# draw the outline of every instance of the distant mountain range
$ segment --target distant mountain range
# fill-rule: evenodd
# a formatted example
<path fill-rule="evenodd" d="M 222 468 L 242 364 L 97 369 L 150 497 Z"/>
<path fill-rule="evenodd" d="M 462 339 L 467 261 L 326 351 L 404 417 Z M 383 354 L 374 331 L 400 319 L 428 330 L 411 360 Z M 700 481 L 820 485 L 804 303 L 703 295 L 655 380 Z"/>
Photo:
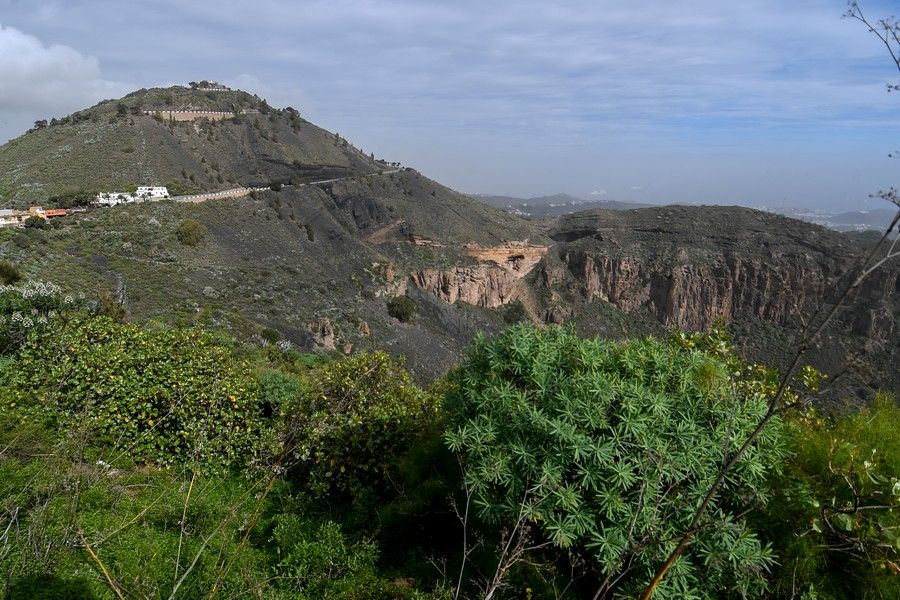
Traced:
<path fill-rule="evenodd" d="M 492 207 L 499 208 L 516 215 L 535 218 L 556 217 L 591 209 L 627 210 L 664 205 L 660 203 L 644 203 L 609 200 L 585 199 L 563 193 L 526 198 L 500 195 L 472 194 L 473 198 Z M 837 231 L 848 232 L 856 232 L 886 229 L 896 211 L 888 207 L 869 210 L 851 211 L 839 213 L 817 209 L 790 207 L 762 207 L 761 210 L 824 226 Z"/>
<path fill-rule="evenodd" d="M 545 217 L 560 216 L 584 210 L 596 209 L 619 210 L 627 210 L 652 206 L 651 204 L 626 202 L 611 200 L 589 200 L 562 193 L 553 195 L 525 198 L 497 195 L 475 194 L 473 198 L 493 207 L 502 209 L 517 215 L 538 218 Z"/>
<path fill-rule="evenodd" d="M 838 213 L 819 210 L 787 207 L 777 207 L 765 210 L 779 214 L 821 225 L 839 231 L 852 231 L 883 230 L 887 228 L 897 211 L 889 207 L 870 210 L 851 211 Z"/>

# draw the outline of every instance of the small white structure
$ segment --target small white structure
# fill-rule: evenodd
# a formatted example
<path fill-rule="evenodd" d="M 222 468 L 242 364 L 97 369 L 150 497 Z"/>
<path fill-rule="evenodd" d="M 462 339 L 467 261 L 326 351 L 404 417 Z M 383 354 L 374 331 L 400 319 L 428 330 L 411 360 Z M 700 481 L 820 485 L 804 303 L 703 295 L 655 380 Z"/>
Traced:
<path fill-rule="evenodd" d="M 134 193 L 116 192 L 104 192 L 97 195 L 94 201 L 94 205 L 105 206 L 113 206 L 143 201 L 153 201 L 165 198 L 169 198 L 169 193 L 166 187 L 140 186 Z"/>
<path fill-rule="evenodd" d="M 162 186 L 158 187 L 147 186 L 143 186 L 137 188 L 136 194 L 142 198 L 169 198 L 169 193 L 166 187 Z"/>
<path fill-rule="evenodd" d="M 13 226 L 20 225 L 24 220 L 22 212 L 9 209 L 0 209 L 0 227 Z"/>

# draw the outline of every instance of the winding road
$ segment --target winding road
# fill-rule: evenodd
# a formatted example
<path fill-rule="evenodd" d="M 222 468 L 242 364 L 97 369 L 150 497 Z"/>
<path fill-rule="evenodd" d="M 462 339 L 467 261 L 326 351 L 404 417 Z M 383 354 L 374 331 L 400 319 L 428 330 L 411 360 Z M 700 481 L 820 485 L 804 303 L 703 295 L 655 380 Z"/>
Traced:
<path fill-rule="evenodd" d="M 219 199 L 244 197 L 255 191 L 266 191 L 270 189 L 269 187 L 240 187 L 222 191 L 191 195 L 170 197 L 170 199 L 177 202 L 188 203 L 197 203 Z M 377 175 L 388 175 L 400 172 L 402 168 L 391 169 L 363 175 L 355 175 L 344 177 L 308 182 L 296 185 L 286 184 L 282 187 L 293 187 L 297 188 L 315 185 L 318 185 L 359 178 L 369 177 Z"/>

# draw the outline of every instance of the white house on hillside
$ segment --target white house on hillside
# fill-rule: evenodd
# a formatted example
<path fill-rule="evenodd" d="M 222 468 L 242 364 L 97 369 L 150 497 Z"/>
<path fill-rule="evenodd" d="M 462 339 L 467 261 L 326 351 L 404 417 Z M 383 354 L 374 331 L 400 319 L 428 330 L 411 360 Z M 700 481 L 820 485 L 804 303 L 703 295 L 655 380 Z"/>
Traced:
<path fill-rule="evenodd" d="M 169 198 L 169 193 L 166 187 L 162 186 L 160 187 L 142 186 L 137 189 L 136 193 L 139 198 Z"/>
<path fill-rule="evenodd" d="M 93 203 L 100 206 L 113 206 L 142 201 L 151 201 L 169 197 L 169 193 L 166 187 L 140 186 L 134 193 L 116 192 L 104 192 L 97 195 Z"/>
<path fill-rule="evenodd" d="M 23 214 L 19 211 L 8 209 L 0 209 L 0 227 L 19 225 L 24 219 Z"/>

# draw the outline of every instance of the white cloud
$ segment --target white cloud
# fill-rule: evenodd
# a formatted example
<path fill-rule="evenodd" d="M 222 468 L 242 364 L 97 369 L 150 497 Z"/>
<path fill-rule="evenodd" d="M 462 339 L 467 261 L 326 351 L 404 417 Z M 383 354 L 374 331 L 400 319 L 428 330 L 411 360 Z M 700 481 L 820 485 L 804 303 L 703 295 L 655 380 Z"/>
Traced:
<path fill-rule="evenodd" d="M 608 194 L 608 190 L 593 190 L 590 195 L 595 197 L 599 196 L 603 196 Z"/>
<path fill-rule="evenodd" d="M 71 47 L 60 45 L 45 46 L 38 38 L 11 27 L 0 25 L 0 109 L 0 113 L 38 113 L 59 114 L 82 108 L 104 98 L 115 97 L 127 91 L 130 87 L 122 83 L 107 80 L 102 77 L 99 63 L 95 58 L 83 55 Z"/>

